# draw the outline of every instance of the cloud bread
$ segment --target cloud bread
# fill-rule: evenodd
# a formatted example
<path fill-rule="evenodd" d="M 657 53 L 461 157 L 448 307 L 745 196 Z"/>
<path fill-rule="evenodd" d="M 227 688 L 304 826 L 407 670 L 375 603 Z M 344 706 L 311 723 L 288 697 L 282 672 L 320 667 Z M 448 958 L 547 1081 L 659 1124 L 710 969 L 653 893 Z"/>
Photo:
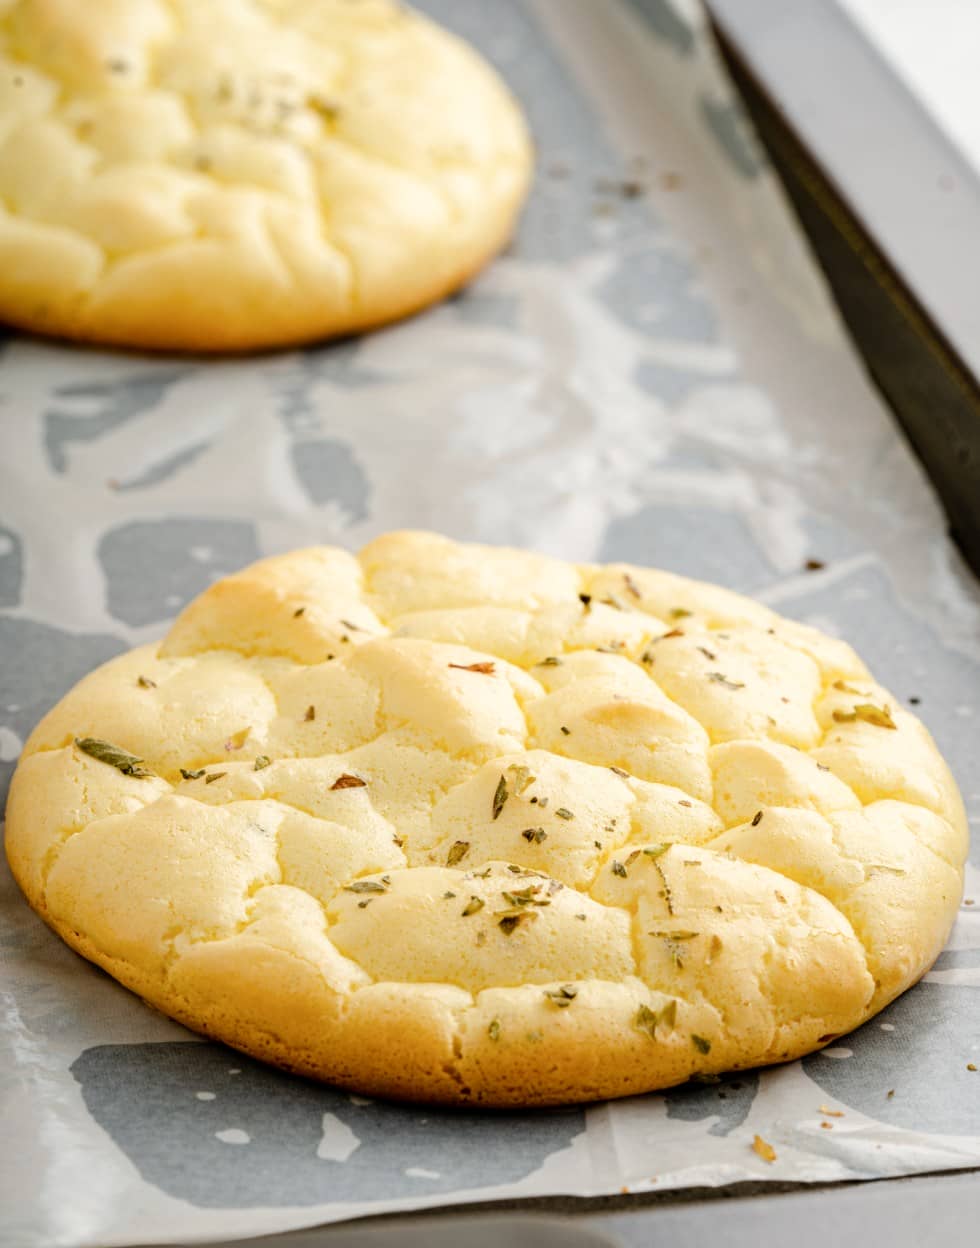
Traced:
<path fill-rule="evenodd" d="M 942 947 L 960 899 L 967 827 L 957 787 L 923 726 L 874 681 L 850 648 L 728 592 L 649 569 L 568 564 L 529 553 L 457 544 L 432 534 L 400 533 L 377 538 L 358 557 L 328 548 L 269 558 L 212 586 L 185 609 L 162 644 L 139 647 L 90 674 L 47 715 L 29 739 L 13 781 L 7 813 L 7 857 L 30 903 L 70 945 L 172 1017 L 260 1058 L 367 1094 L 490 1106 L 551 1104 L 643 1092 L 716 1072 L 797 1058 L 859 1025 L 922 976 Z"/>
<path fill-rule="evenodd" d="M 257 349 L 355 331 L 409 314 L 461 285 L 507 241 L 530 178 L 530 144 L 520 110 L 491 67 L 460 39 L 392 0 L 10 0 L 0 5 L 0 319 L 37 332 L 137 347 L 202 351 Z"/>

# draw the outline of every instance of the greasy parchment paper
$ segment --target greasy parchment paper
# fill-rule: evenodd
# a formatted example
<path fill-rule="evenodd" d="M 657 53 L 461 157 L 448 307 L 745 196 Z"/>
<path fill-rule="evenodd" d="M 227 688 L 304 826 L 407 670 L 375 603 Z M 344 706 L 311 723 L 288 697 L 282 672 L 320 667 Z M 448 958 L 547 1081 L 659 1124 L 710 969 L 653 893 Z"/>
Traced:
<path fill-rule="evenodd" d="M 320 540 L 354 547 L 392 526 L 434 527 L 459 538 L 522 544 L 575 559 L 634 559 L 727 584 L 852 641 L 898 698 L 914 700 L 956 771 L 975 825 L 980 811 L 980 599 L 949 541 L 931 488 L 859 369 L 795 229 L 711 54 L 698 10 L 677 0 L 429 0 L 421 6 L 476 41 L 501 67 L 528 108 L 539 148 L 539 180 L 516 245 L 463 296 L 400 326 L 351 343 L 250 360 L 202 362 L 86 351 L 10 337 L 0 352 L 0 775 L 5 786 L 26 732 L 80 675 L 124 648 L 160 635 L 177 609 L 212 580 L 261 555 Z M 859 1032 L 797 1064 L 621 1102 L 559 1111 L 478 1115 L 374 1103 L 271 1071 L 171 1024 L 63 946 L 23 904 L 5 869 L 0 874 L 0 1243 L 16 1247 L 201 1242 L 404 1208 L 557 1193 L 582 1195 L 759 1180 L 840 1181 L 980 1165 L 980 1037 L 980 870 L 974 864 L 950 946 L 922 983 Z M 758 1132 L 779 1155 L 768 1165 L 750 1147 Z"/>

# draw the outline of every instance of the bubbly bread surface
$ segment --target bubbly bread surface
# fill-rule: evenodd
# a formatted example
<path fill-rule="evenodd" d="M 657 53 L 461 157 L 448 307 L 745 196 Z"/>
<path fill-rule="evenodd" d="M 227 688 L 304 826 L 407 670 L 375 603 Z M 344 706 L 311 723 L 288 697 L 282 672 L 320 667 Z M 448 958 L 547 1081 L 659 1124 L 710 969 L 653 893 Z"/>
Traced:
<path fill-rule="evenodd" d="M 0 0 L 0 320 L 40 332 L 132 346 L 202 351 L 264 348 L 353 331 L 406 315 L 458 287 L 507 242 L 530 177 L 530 144 L 520 111 L 499 77 L 468 45 L 415 12 L 386 0 Z"/>
<path fill-rule="evenodd" d="M 27 743 L 8 799 L 7 855 L 28 900 L 68 943 L 167 1014 L 258 1057 L 368 1094 L 487 1105 L 549 1104 L 644 1092 L 704 1074 L 797 1058 L 857 1026 L 920 978 L 943 946 L 960 897 L 967 825 L 956 785 L 925 728 L 874 681 L 850 647 L 725 590 L 643 567 L 574 565 L 526 552 L 458 544 L 430 533 L 390 533 L 354 555 L 323 547 L 267 559 L 215 584 L 182 612 L 162 644 L 139 647 L 90 674 L 46 716 Z"/>

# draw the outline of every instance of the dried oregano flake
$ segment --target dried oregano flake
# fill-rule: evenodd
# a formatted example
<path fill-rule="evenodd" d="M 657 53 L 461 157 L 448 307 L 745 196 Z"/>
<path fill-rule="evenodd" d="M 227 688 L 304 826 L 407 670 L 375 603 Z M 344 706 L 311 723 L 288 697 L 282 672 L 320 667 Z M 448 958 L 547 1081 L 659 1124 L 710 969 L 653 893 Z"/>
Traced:
<path fill-rule="evenodd" d="M 507 782 L 505 775 L 501 774 L 496 787 L 492 801 L 492 819 L 496 820 L 499 816 L 510 795 Z"/>
<path fill-rule="evenodd" d="M 660 1011 L 656 1011 L 644 1004 L 640 1005 L 634 1017 L 634 1025 L 641 1030 L 645 1031 L 652 1039 L 656 1039 L 656 1032 L 658 1027 L 667 1032 L 672 1030 L 676 1021 L 677 1003 L 676 999 L 671 999 Z"/>
<path fill-rule="evenodd" d="M 75 739 L 74 743 L 79 750 L 101 762 L 114 767 L 122 773 L 137 778 L 147 778 L 156 774 L 150 769 L 142 766 L 144 760 L 105 740 L 89 737 Z"/>
<path fill-rule="evenodd" d="M 452 867 L 461 861 L 469 851 L 470 843 L 466 841 L 458 840 L 450 847 L 447 857 L 447 866 Z"/>
<path fill-rule="evenodd" d="M 578 995 L 578 989 L 575 985 L 569 984 L 564 984 L 555 989 L 547 989 L 543 990 L 543 995 L 554 1005 L 558 1008 L 567 1008 Z"/>

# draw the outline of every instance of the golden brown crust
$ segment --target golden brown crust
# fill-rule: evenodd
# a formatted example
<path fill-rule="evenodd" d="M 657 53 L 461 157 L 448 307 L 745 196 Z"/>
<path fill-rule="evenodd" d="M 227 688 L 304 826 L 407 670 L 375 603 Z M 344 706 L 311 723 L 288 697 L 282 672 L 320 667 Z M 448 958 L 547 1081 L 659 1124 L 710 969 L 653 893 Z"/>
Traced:
<path fill-rule="evenodd" d="M 431 534 L 380 537 L 357 557 L 325 547 L 266 560 L 213 586 L 181 614 L 163 645 L 142 647 L 93 672 L 44 719 L 26 745 L 7 803 L 7 858 L 30 903 L 71 946 L 173 1018 L 264 1060 L 368 1094 L 489 1106 L 554 1104 L 643 1092 L 704 1074 L 797 1058 L 858 1025 L 921 977 L 943 945 L 958 902 L 966 847 L 966 823 L 956 787 L 925 729 L 876 685 L 850 649 L 725 591 L 643 568 L 574 566 L 522 552 L 457 545 Z M 77 739 L 103 738 L 146 762 L 131 765 Z"/>

